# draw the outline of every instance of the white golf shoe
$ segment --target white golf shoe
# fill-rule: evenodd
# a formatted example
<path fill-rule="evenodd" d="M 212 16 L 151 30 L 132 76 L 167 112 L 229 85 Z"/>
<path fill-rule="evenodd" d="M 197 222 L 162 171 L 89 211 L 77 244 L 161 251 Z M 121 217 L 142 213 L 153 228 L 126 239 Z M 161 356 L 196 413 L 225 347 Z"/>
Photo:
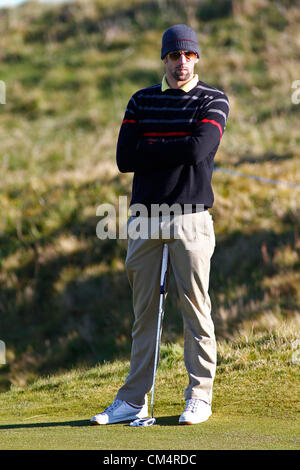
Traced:
<path fill-rule="evenodd" d="M 138 418 L 144 418 L 148 416 L 148 401 L 146 395 L 145 400 L 145 404 L 142 406 L 131 404 L 126 401 L 116 399 L 113 403 L 106 408 L 103 412 L 96 415 L 91 418 L 90 423 L 93 425 L 102 425 L 134 420 Z"/>
<path fill-rule="evenodd" d="M 179 425 L 186 425 L 197 424 L 206 421 L 210 417 L 212 413 L 210 405 L 203 401 L 199 399 L 187 399 L 186 402 L 186 406 L 184 411 L 181 415 L 179 419 Z"/>

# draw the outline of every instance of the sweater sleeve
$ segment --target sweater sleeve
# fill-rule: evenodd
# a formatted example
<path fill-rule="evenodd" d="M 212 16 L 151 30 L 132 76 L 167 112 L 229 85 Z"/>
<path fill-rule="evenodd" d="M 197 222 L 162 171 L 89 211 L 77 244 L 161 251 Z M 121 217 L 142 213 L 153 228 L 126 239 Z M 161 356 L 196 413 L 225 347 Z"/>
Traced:
<path fill-rule="evenodd" d="M 215 98 L 208 102 L 199 115 L 199 119 L 196 124 L 194 132 L 191 135 L 174 139 L 159 139 L 155 140 L 147 139 L 140 140 L 138 146 L 138 152 L 140 155 L 140 159 L 143 163 L 143 167 L 141 171 L 154 171 L 160 169 L 166 169 L 182 165 L 196 165 L 207 158 L 210 153 L 216 150 L 219 144 L 226 127 L 226 123 L 229 111 L 229 106 L 228 99 L 224 93 L 221 98 Z M 139 171 L 137 167 L 135 171 Z"/>
<path fill-rule="evenodd" d="M 124 117 L 119 133 L 117 144 L 117 156 L 116 154 L 117 165 L 120 171 L 124 173 L 127 172 L 133 172 L 137 170 L 136 163 L 138 159 L 138 155 L 137 146 L 140 138 L 139 134 L 139 130 L 138 109 L 133 95 L 128 103 L 125 113 Z"/>

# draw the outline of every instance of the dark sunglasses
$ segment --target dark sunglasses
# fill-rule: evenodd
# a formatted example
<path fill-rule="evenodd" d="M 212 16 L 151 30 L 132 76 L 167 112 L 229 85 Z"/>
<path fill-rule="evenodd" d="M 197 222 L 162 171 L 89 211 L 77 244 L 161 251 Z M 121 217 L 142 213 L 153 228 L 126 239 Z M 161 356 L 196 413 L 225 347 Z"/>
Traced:
<path fill-rule="evenodd" d="M 182 51 L 184 52 L 177 51 L 173 51 L 168 54 L 169 58 L 173 61 L 177 61 L 181 56 L 182 55 L 184 55 L 188 62 L 189 61 L 192 59 L 196 59 L 198 57 L 196 53 L 191 51 Z"/>

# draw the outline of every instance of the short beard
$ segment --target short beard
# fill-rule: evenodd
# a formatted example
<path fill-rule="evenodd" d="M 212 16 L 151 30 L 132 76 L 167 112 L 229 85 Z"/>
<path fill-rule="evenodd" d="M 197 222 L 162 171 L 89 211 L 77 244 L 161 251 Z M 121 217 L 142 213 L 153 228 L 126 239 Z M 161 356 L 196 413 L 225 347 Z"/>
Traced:
<path fill-rule="evenodd" d="M 180 71 L 176 69 L 175 69 L 173 73 L 172 74 L 173 78 L 178 82 L 179 81 L 186 81 L 192 77 L 192 75 L 190 71 L 188 70 L 184 71 Z"/>

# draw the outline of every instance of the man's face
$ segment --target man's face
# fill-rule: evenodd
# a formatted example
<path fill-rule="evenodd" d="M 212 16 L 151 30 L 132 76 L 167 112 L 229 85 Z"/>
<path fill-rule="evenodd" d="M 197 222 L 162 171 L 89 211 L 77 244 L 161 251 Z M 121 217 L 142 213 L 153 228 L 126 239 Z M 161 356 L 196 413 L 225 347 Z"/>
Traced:
<path fill-rule="evenodd" d="M 168 75 L 178 82 L 184 82 L 188 81 L 193 78 L 194 72 L 194 66 L 199 61 L 198 57 L 194 54 L 188 53 L 188 51 L 174 51 L 175 53 L 171 53 L 166 56 L 163 60 L 165 64 L 166 73 L 167 77 Z"/>

